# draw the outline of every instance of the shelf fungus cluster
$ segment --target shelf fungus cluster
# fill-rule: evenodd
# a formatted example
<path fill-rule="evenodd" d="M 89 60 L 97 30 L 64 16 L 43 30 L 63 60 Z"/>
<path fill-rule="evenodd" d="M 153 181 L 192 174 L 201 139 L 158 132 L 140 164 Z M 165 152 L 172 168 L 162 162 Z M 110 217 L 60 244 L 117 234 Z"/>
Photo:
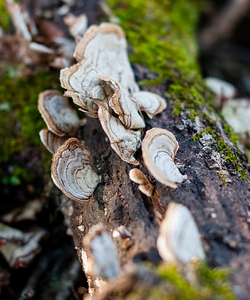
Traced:
<path fill-rule="evenodd" d="M 151 117 L 163 111 L 166 107 L 166 103 L 164 99 L 153 93 L 141 91 L 135 81 L 134 75 L 129 62 L 127 54 L 127 45 L 124 32 L 118 25 L 104 23 L 99 26 L 93 25 L 86 32 L 83 38 L 77 45 L 75 51 L 76 64 L 68 68 L 61 70 L 60 78 L 62 86 L 66 89 L 65 95 L 71 97 L 74 103 L 78 105 L 80 110 L 84 111 L 88 116 L 99 118 L 101 124 L 110 141 L 111 146 L 121 159 L 131 164 L 138 165 L 138 161 L 134 158 L 134 154 L 140 146 L 141 138 L 141 130 L 146 126 L 141 111 L 144 111 Z"/>
<path fill-rule="evenodd" d="M 119 25 L 104 23 L 99 26 L 93 25 L 87 30 L 82 39 L 78 41 L 74 55 L 77 61 L 75 65 L 61 70 L 60 79 L 62 87 L 66 89 L 65 96 L 71 97 L 74 103 L 79 106 L 79 109 L 91 117 L 98 118 L 103 129 L 109 139 L 112 148 L 119 156 L 123 160 L 134 165 L 140 165 L 134 155 L 141 145 L 141 134 L 145 124 L 142 112 L 145 112 L 151 119 L 166 108 L 166 101 L 158 95 L 147 91 L 140 91 L 135 79 L 127 54 L 127 45 L 124 32 Z M 56 185 L 70 198 L 79 201 L 88 199 L 100 180 L 91 167 L 91 157 L 89 150 L 74 139 L 67 140 L 67 136 L 74 136 L 79 126 L 80 122 L 75 111 L 70 106 L 68 100 L 57 91 L 46 91 L 40 94 L 38 104 L 39 110 L 49 129 L 39 132 L 42 141 L 50 152 L 54 153 L 52 165 L 52 177 Z M 178 149 L 178 143 L 172 133 L 166 130 L 158 128 L 153 128 L 147 132 L 142 144 L 142 154 L 144 163 L 148 170 L 159 182 L 173 188 L 177 187 L 176 183 L 183 181 L 186 177 L 181 174 L 174 163 L 174 157 Z M 154 189 L 145 176 L 144 183 L 138 181 L 139 189 L 151 197 Z M 73 180 L 71 174 L 75 176 Z"/>
<path fill-rule="evenodd" d="M 77 61 L 75 65 L 61 70 L 60 79 L 62 87 L 66 89 L 65 96 L 71 97 L 75 104 L 90 117 L 98 118 L 102 127 L 110 142 L 112 148 L 123 161 L 136 165 L 140 165 L 135 157 L 135 153 L 142 144 L 142 156 L 144 165 L 155 179 L 161 183 L 174 189 L 187 177 L 180 173 L 174 161 L 179 145 L 173 134 L 167 130 L 159 128 L 154 128 L 146 132 L 145 137 L 141 143 L 141 134 L 145 124 L 142 111 L 152 118 L 166 108 L 166 101 L 156 94 L 146 91 L 140 91 L 135 81 L 134 75 L 127 56 L 127 46 L 124 32 L 118 25 L 104 23 L 99 26 L 94 25 L 89 28 L 81 40 L 77 44 L 74 55 Z M 56 91 L 46 91 L 40 94 L 38 104 L 39 110 L 48 128 L 41 131 L 40 136 L 42 141 L 53 156 L 51 168 L 51 176 L 56 186 L 68 197 L 79 202 L 85 201 L 89 199 L 100 181 L 100 176 L 95 173 L 92 167 L 92 159 L 90 150 L 74 137 L 80 125 L 80 121 L 66 98 Z M 157 244 L 160 255 L 165 260 L 176 260 L 186 263 L 194 256 L 204 260 L 204 255 L 197 228 L 189 211 L 184 206 L 177 204 L 170 204 L 163 222 L 163 207 L 157 191 L 140 169 L 132 169 L 129 175 L 131 180 L 137 183 L 141 192 L 152 199 L 153 208 L 160 224 L 160 233 Z M 120 273 L 120 267 L 112 238 L 104 226 L 99 224 L 92 227 L 83 239 L 82 261 L 87 274 L 109 280 L 114 278 Z M 123 225 L 113 232 L 113 237 L 130 235 Z"/>
<path fill-rule="evenodd" d="M 49 90 L 39 94 L 38 108 L 48 128 L 40 131 L 40 136 L 41 140 L 45 146 L 53 155 L 51 170 L 51 176 L 56 186 L 68 197 L 76 201 L 84 201 L 89 199 L 100 181 L 100 177 L 96 174 L 92 168 L 92 159 L 90 150 L 81 143 L 78 139 L 68 137 L 75 134 L 80 125 L 80 121 L 75 111 L 71 107 L 67 99 L 58 92 L 59 91 Z"/>
<path fill-rule="evenodd" d="M 205 260 L 205 255 L 203 250 L 202 245 L 197 227 L 193 218 L 189 210 L 183 205 L 171 202 L 169 205 L 165 217 L 160 226 L 159 232 L 159 236 L 157 242 L 157 246 L 159 253 L 163 260 L 169 262 L 178 261 L 182 263 L 188 263 L 194 258 L 201 260 Z"/>

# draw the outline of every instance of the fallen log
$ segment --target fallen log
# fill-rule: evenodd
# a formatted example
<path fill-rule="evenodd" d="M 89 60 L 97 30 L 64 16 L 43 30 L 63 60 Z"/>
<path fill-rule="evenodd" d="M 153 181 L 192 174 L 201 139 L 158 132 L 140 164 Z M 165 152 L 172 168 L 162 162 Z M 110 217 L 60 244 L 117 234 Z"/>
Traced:
<path fill-rule="evenodd" d="M 97 299 L 125 299 L 131 292 L 140 295 L 138 286 L 157 286 L 159 279 L 152 270 L 141 271 L 142 265 L 146 262 L 158 265 L 162 263 L 157 248 L 157 240 L 159 233 L 159 225 L 169 204 L 173 202 L 184 204 L 191 212 L 200 232 L 208 264 L 212 267 L 225 267 L 231 269 L 231 282 L 234 292 L 239 299 L 246 299 L 250 289 L 248 277 L 250 264 L 249 253 L 250 248 L 249 237 L 249 176 L 247 159 L 232 130 L 217 113 L 212 97 L 202 80 L 197 66 L 194 35 L 200 6 L 193 1 L 180 1 L 170 4 L 163 4 L 159 1 L 126 1 L 109 1 L 109 2 L 127 35 L 134 52 L 131 57 L 137 82 L 141 82 L 142 89 L 158 94 L 167 100 L 167 108 L 160 114 L 151 119 L 144 115 L 146 126 L 143 130 L 143 137 L 147 130 L 157 127 L 166 129 L 174 134 L 179 144 L 179 149 L 174 160 L 182 173 L 188 178 L 173 189 L 158 182 L 145 167 L 140 148 L 134 155 L 139 164 L 139 168 L 147 177 L 155 189 L 151 197 L 145 195 L 138 189 L 138 185 L 130 180 L 129 173 L 134 166 L 122 160 L 112 149 L 99 121 L 88 117 L 85 126 L 81 128 L 80 136 L 86 146 L 91 150 L 94 167 L 101 180 L 90 200 L 79 203 L 68 199 L 71 204 L 67 204 L 66 214 L 70 217 L 70 226 L 78 256 L 89 279 L 89 290 L 98 290 Z M 83 239 L 93 226 L 102 223 L 111 235 L 123 226 L 129 234 L 120 234 L 114 239 L 117 250 L 119 264 L 126 275 L 109 284 L 106 289 L 98 288 L 96 277 L 87 274 Z M 125 287 L 122 293 L 117 298 L 109 291 L 116 290 L 115 295 L 120 294 L 117 284 L 122 281 L 120 292 Z M 160 215 L 156 211 L 156 199 L 163 209 Z M 136 265 L 125 271 L 132 261 Z M 139 279 L 144 277 L 146 273 L 144 283 Z M 61 196 L 65 204 L 65 196 Z M 187 21 L 182 20 L 188 15 Z M 170 287 L 167 293 L 172 293 Z"/>

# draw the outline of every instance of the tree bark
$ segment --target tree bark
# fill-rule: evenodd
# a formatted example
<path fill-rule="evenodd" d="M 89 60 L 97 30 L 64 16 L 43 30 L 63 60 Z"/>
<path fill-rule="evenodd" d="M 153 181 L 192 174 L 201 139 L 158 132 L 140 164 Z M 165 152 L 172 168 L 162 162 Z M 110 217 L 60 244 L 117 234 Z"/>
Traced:
<path fill-rule="evenodd" d="M 206 106 L 201 110 L 201 115 L 193 120 L 188 117 L 188 113 L 184 109 L 180 115 L 173 114 L 173 103 L 172 99 L 167 99 L 168 107 L 164 112 L 150 120 L 145 116 L 146 126 L 143 136 L 148 129 L 155 127 L 165 128 L 174 134 L 179 143 L 179 148 L 175 160 L 179 165 L 182 174 L 186 174 L 189 179 L 178 185 L 178 189 L 171 189 L 154 180 L 144 167 L 140 150 L 136 154 L 136 158 L 140 163 L 139 168 L 148 176 L 158 192 L 165 213 L 169 203 L 174 202 L 181 203 L 189 208 L 197 224 L 206 254 L 208 263 L 212 266 L 228 267 L 232 270 L 231 283 L 239 299 L 246 299 L 250 289 L 249 275 L 250 261 L 249 253 L 250 249 L 249 237 L 249 184 L 247 180 L 241 178 L 232 165 L 222 154 L 215 138 L 211 136 L 206 142 L 203 138 L 194 142 L 193 138 L 196 133 L 201 134 L 208 125 L 220 136 L 224 138 L 228 146 L 236 155 L 243 166 L 247 165 L 246 158 L 243 153 L 237 150 L 224 129 L 224 123 L 219 116 L 214 116 L 217 120 L 212 124 L 208 122 Z M 155 263 L 161 262 L 156 246 L 156 242 L 159 232 L 159 218 L 155 212 L 153 199 L 145 196 L 138 190 L 138 186 L 129 179 L 129 172 L 134 166 L 124 162 L 118 156 L 111 148 L 108 140 L 97 119 L 87 118 L 87 123 L 81 130 L 81 137 L 92 152 L 93 162 L 97 172 L 102 177 L 102 181 L 96 189 L 93 196 L 88 202 L 82 203 L 71 201 L 71 213 L 68 204 L 67 213 L 70 217 L 70 226 L 79 258 L 81 258 L 82 240 L 92 226 L 99 223 L 104 224 L 111 233 L 120 225 L 124 225 L 132 236 L 130 242 L 116 240 L 119 260 L 122 266 L 131 261 L 138 263 L 148 261 Z M 146 89 L 159 94 L 163 98 L 168 90 L 168 82 L 163 83 Z M 138 81 L 148 78 L 149 71 L 141 66 L 133 65 Z"/>

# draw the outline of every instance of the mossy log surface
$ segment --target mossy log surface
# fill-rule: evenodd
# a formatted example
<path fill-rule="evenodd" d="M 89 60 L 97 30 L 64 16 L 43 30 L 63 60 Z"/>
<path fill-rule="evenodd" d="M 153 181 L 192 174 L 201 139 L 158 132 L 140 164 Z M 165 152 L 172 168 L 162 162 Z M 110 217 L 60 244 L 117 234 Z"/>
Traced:
<path fill-rule="evenodd" d="M 198 14 L 199 10 L 196 1 L 172 1 L 179 4 L 162 5 L 161 1 L 108 1 L 121 21 L 121 26 L 125 29 L 129 42 L 133 48 L 132 61 L 137 80 L 145 85 L 141 88 L 155 92 L 167 99 L 168 107 L 164 112 L 150 120 L 146 118 L 146 130 L 156 127 L 166 128 L 176 136 L 180 147 L 175 160 L 181 164 L 181 172 L 189 178 L 175 189 L 164 186 L 154 180 L 143 166 L 140 149 L 135 155 L 140 163 L 139 168 L 145 172 L 158 191 L 164 210 L 166 210 L 170 202 L 182 203 L 190 209 L 198 226 L 206 253 L 208 263 L 212 266 L 226 267 L 231 270 L 231 281 L 233 289 L 239 299 L 246 299 L 250 292 L 249 279 L 250 254 L 248 209 L 250 189 L 246 158 L 230 129 L 216 113 L 211 102 L 211 96 L 202 82 L 198 68 L 195 64 L 196 56 L 194 35 L 197 15 L 185 30 L 177 17 L 194 10 Z M 132 235 L 131 243 L 126 247 L 117 242 L 118 254 L 121 265 L 131 260 L 138 263 L 147 261 L 157 263 L 161 262 L 156 246 L 156 241 L 159 231 L 159 223 L 153 209 L 152 200 L 141 193 L 137 185 L 130 180 L 128 175 L 133 166 L 122 161 L 112 149 L 97 119 L 87 118 L 87 123 L 81 130 L 81 137 L 92 151 L 94 168 L 102 177 L 102 182 L 98 185 L 93 197 L 87 203 L 79 203 L 72 201 L 73 211 L 70 217 L 70 225 L 79 256 L 83 237 L 94 224 L 103 223 L 111 231 L 123 224 Z M 84 231 L 78 230 L 80 225 L 84 225 Z M 138 26 L 144 26 L 148 22 L 150 27 L 142 28 Z M 209 135 L 208 142 L 201 138 Z M 175 47 L 181 47 L 180 51 L 175 52 Z M 148 55 L 151 55 L 151 62 L 147 61 Z M 191 6 L 186 12 L 187 7 L 186 2 Z M 158 18 L 158 31 L 155 23 Z M 137 39 L 138 47 L 134 44 Z M 161 47 L 161 51 L 156 47 Z"/>

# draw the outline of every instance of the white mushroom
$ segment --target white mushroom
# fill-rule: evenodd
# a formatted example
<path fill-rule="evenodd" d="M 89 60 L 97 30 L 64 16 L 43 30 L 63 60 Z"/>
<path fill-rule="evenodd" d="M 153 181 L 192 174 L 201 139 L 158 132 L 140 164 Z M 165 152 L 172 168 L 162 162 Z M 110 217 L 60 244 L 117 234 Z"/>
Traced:
<path fill-rule="evenodd" d="M 48 90 L 39 94 L 38 104 L 38 108 L 49 130 L 59 136 L 63 136 L 66 134 L 73 135 L 80 126 L 80 121 L 77 115 L 75 110 L 69 105 L 68 99 L 62 96 L 61 93 L 55 90 Z"/>
<path fill-rule="evenodd" d="M 138 184 L 139 184 L 139 190 L 147 196 L 150 197 L 153 195 L 154 188 L 153 186 L 146 177 L 141 170 L 137 169 L 131 169 L 129 173 L 129 176 L 132 181 Z"/>
<path fill-rule="evenodd" d="M 86 250 L 88 261 L 88 271 L 90 274 L 110 280 L 114 278 L 119 274 L 120 268 L 117 256 L 116 249 L 115 245 L 110 235 L 105 227 L 101 224 L 98 224 L 92 227 L 91 227 L 88 233 L 83 240 L 83 245 Z"/>
<path fill-rule="evenodd" d="M 50 153 L 54 154 L 58 148 L 59 147 L 68 139 L 65 137 L 61 137 L 56 135 L 47 129 L 42 129 L 39 133 L 41 141 Z"/>
<path fill-rule="evenodd" d="M 160 226 L 159 232 L 159 236 L 157 242 L 157 246 L 159 253 L 163 260 L 170 262 L 173 261 L 179 261 L 183 263 L 187 263 L 193 259 L 194 257 L 204 261 L 205 255 L 202 246 L 198 230 L 194 220 L 189 210 L 184 206 L 180 204 L 174 203 L 170 203 L 167 210 L 165 217 Z"/>
<path fill-rule="evenodd" d="M 110 141 L 111 146 L 115 152 L 119 155 L 121 159 L 131 164 L 138 165 L 138 162 L 133 156 L 135 152 L 139 146 L 141 134 L 140 131 L 135 131 L 127 129 L 124 126 L 120 121 L 120 120 L 110 114 L 104 107 L 100 106 L 98 112 L 98 116 L 103 129 L 107 135 Z"/>
<path fill-rule="evenodd" d="M 91 154 L 88 148 L 84 146 L 75 138 L 70 138 L 61 146 L 57 150 L 53 156 L 52 160 L 51 171 L 51 176 L 56 186 L 68 197 L 79 202 L 83 201 L 88 200 L 93 193 L 96 187 L 100 181 L 100 177 L 93 170 L 91 166 L 92 161 Z"/>
<path fill-rule="evenodd" d="M 174 163 L 174 158 L 179 146 L 173 134 L 167 130 L 159 128 L 154 128 L 146 132 L 146 135 L 142 142 L 142 152 L 143 160 L 145 165 L 149 171 L 157 180 L 163 184 L 173 188 L 177 188 L 176 182 L 181 183 L 187 177 L 181 174 L 178 169 Z"/>
<path fill-rule="evenodd" d="M 163 98 L 158 95 L 157 94 L 146 91 L 140 91 L 138 92 L 132 93 L 131 97 L 132 96 L 142 111 L 145 111 L 149 117 L 150 118 L 152 118 L 157 114 L 161 113 L 166 107 L 166 102 Z"/>

